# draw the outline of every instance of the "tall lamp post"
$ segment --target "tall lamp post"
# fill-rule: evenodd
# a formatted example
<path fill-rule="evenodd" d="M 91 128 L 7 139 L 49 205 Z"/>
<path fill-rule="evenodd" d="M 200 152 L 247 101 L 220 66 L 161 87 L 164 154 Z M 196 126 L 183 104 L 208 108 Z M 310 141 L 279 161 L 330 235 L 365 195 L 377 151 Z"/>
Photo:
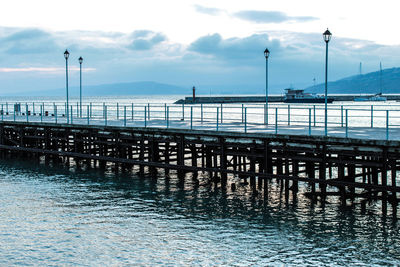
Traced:
<path fill-rule="evenodd" d="M 266 59 L 266 102 L 265 119 L 265 124 L 268 125 L 268 58 L 270 53 L 267 47 L 264 52 L 264 55 Z"/>
<path fill-rule="evenodd" d="M 64 55 L 65 61 L 66 59 L 66 107 L 67 123 L 69 123 L 69 103 L 68 86 L 68 62 L 69 54 L 68 50 L 65 50 Z"/>
<path fill-rule="evenodd" d="M 327 114 L 327 97 L 328 79 L 328 43 L 330 40 L 332 35 L 330 31 L 328 29 L 323 33 L 323 37 L 326 44 L 326 51 L 325 70 L 325 135 L 326 137 L 328 133 L 327 126 L 328 117 Z"/>
<path fill-rule="evenodd" d="M 80 117 L 82 117 L 82 66 L 83 58 L 81 57 L 79 57 L 80 70 Z"/>

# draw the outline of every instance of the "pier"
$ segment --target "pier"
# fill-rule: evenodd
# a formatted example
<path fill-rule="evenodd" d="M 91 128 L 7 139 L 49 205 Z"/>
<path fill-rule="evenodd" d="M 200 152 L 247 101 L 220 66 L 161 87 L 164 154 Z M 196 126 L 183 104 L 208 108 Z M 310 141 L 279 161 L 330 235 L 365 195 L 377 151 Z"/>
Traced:
<path fill-rule="evenodd" d="M 400 160 L 400 141 L 372 140 L 315 136 L 269 134 L 263 133 L 245 133 L 181 129 L 66 124 L 66 123 L 3 121 L 0 124 L 0 151 L 2 155 L 13 154 L 29 155 L 33 158 L 65 164 L 86 164 L 95 168 L 103 168 L 108 164 L 113 164 L 116 171 L 135 170 L 142 174 L 146 172 L 152 174 L 164 171 L 166 175 L 173 174 L 184 183 L 189 173 L 195 180 L 199 175 L 207 176 L 216 186 L 235 190 L 239 184 L 232 182 L 234 178 L 240 178 L 240 184 L 247 187 L 255 194 L 267 196 L 272 183 L 278 184 L 285 199 L 296 198 L 300 192 L 313 199 L 324 203 L 328 200 L 339 201 L 343 206 L 351 202 L 359 202 L 362 206 L 377 200 L 380 204 L 385 215 L 388 211 L 388 202 L 393 213 L 396 217 L 400 190 L 398 175 Z"/>
<path fill-rule="evenodd" d="M 196 96 L 195 98 L 191 97 L 186 97 L 182 99 L 176 101 L 175 104 L 207 104 L 230 103 L 265 103 L 266 99 L 265 96 L 237 96 L 231 95 L 233 96 Z M 354 101 L 355 98 L 360 97 L 360 95 L 329 95 L 329 98 L 333 98 L 333 101 Z M 280 95 L 269 95 L 268 98 L 268 102 L 277 103 L 284 101 L 284 96 Z M 394 94 L 382 95 L 388 99 L 386 100 L 400 101 L 400 95 Z"/>

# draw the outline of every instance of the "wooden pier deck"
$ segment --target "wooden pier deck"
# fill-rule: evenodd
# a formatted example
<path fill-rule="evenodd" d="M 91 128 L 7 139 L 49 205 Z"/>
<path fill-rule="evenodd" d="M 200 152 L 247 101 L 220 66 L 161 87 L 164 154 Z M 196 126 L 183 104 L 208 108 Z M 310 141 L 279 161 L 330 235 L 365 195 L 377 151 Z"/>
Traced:
<path fill-rule="evenodd" d="M 131 169 L 137 167 L 140 173 L 148 172 L 153 174 L 159 171 L 176 173 L 179 179 L 185 179 L 186 173 L 191 173 L 195 179 L 199 175 L 206 175 L 217 185 L 235 190 L 236 184 L 231 182 L 230 177 L 240 177 L 242 183 L 248 185 L 251 190 L 265 196 L 271 183 L 278 183 L 287 200 L 291 197 L 295 198 L 301 186 L 306 195 L 316 200 L 324 201 L 334 195 L 344 205 L 349 201 L 362 201 L 375 200 L 381 203 L 383 213 L 387 213 L 387 204 L 391 203 L 393 215 L 397 214 L 400 190 L 398 174 L 400 162 L 400 141 L 368 140 L 318 136 L 282 135 L 259 133 L 218 132 L 197 130 L 86 125 L 79 125 L 25 122 L 16 122 L 2 121 L 0 125 L 0 154 L 10 154 L 21 153 L 35 157 L 43 157 L 61 162 L 68 163 L 72 160 L 78 163 L 82 162 L 97 167 L 105 166 L 107 162 L 115 164 L 119 168 Z"/>

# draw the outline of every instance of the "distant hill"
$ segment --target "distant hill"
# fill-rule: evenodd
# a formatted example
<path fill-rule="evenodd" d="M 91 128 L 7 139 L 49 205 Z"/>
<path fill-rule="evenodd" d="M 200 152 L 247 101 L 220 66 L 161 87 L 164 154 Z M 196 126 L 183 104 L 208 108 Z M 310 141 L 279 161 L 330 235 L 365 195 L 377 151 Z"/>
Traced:
<path fill-rule="evenodd" d="M 329 94 L 375 94 L 380 92 L 380 71 L 376 71 L 365 74 L 352 76 L 328 83 L 328 88 Z M 400 93 L 400 68 L 391 68 L 382 70 L 382 93 L 387 94 L 391 94 Z M 315 86 L 305 88 L 306 91 L 320 94 L 324 92 L 325 85 L 326 84 L 322 83 Z"/>
<path fill-rule="evenodd" d="M 114 96 L 131 95 L 191 95 L 192 91 L 191 86 L 186 87 L 149 81 L 143 81 L 141 82 L 118 83 L 97 85 L 83 85 L 83 94 L 86 96 Z M 328 89 L 329 94 L 375 94 L 380 92 L 380 71 L 359 75 L 355 75 L 335 81 L 329 82 Z M 232 89 L 230 85 L 219 86 L 211 85 L 204 85 L 196 90 L 198 95 L 232 95 L 247 95 L 251 94 L 258 95 L 263 95 L 264 91 L 264 84 L 258 88 L 241 84 Z M 400 94 L 400 68 L 392 68 L 382 70 L 382 93 L 387 94 Z M 59 88 L 54 90 L 48 90 L 28 92 L 10 92 L 2 94 L 5 96 L 65 96 L 65 88 Z M 315 86 L 305 88 L 305 91 L 320 94 L 324 93 L 324 82 Z M 75 97 L 79 95 L 79 87 L 74 86 L 69 88 L 69 95 Z"/>
<path fill-rule="evenodd" d="M 174 85 L 160 83 L 148 81 L 144 81 L 142 82 L 118 83 L 111 84 L 93 85 L 90 86 L 86 85 L 83 86 L 83 92 L 85 96 L 89 96 L 124 95 L 163 95 L 170 94 L 168 95 L 181 94 L 191 92 L 191 88 L 185 88 Z M 31 92 L 11 93 L 8 95 L 17 96 L 61 96 L 65 96 L 65 88 L 61 88 L 54 90 L 47 90 Z M 77 96 L 79 93 L 79 87 L 74 86 L 69 88 L 70 96 Z"/>

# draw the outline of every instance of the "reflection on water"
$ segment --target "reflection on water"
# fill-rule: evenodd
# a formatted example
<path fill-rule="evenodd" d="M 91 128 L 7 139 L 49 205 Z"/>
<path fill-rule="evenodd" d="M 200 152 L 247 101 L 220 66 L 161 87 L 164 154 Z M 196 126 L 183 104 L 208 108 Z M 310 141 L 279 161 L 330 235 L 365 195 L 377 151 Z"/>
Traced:
<path fill-rule="evenodd" d="M 279 195 L 279 189 L 273 189 L 267 200 L 253 194 L 240 187 L 233 193 L 229 190 L 223 190 L 204 180 L 199 183 L 187 176 L 184 185 L 174 178 L 168 179 L 161 175 L 157 178 L 143 177 L 128 173 L 116 175 L 110 171 L 84 170 L 8 160 L 0 160 L 0 256 L 0 265 L 32 264 L 37 265 L 121 265 L 125 264 L 144 265 L 235 265 L 239 266 L 275 264 L 308 265 L 326 264 L 331 265 L 372 264 L 395 265 L 400 263 L 399 223 L 392 218 L 385 218 L 376 214 L 373 207 L 368 208 L 364 215 L 359 208 L 343 208 L 333 203 L 322 206 L 304 199 L 286 202 Z"/>

